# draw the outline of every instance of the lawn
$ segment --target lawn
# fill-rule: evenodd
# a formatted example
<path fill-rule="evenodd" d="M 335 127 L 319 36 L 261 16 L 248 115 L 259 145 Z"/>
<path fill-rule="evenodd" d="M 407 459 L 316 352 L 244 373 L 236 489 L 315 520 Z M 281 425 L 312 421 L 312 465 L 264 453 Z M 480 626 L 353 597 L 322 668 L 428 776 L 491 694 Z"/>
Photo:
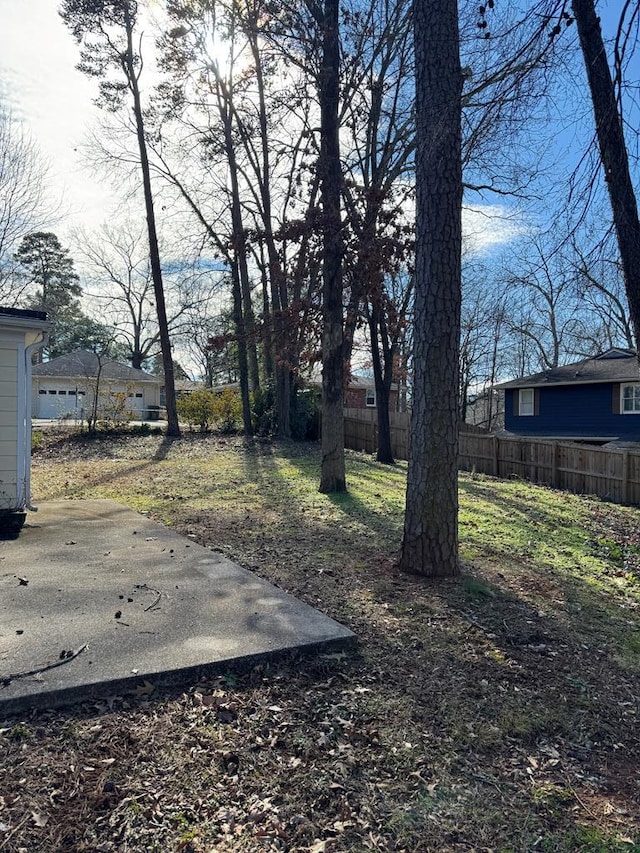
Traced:
<path fill-rule="evenodd" d="M 356 851 L 492 851 L 496 853 L 640 851 L 640 511 L 522 483 L 466 474 L 460 476 L 460 545 L 464 571 L 461 579 L 435 582 L 400 575 L 395 565 L 401 538 L 406 466 L 385 467 L 363 454 L 347 453 L 349 494 L 332 497 L 318 494 L 318 446 L 196 435 L 173 441 L 154 436 L 89 439 L 49 436 L 34 453 L 33 499 L 113 497 L 221 552 L 350 627 L 360 638 L 356 652 L 291 658 L 191 685 L 185 692 L 110 697 L 107 702 L 39 713 L 3 723 L 0 732 L 0 851 L 116 853 L 271 851 L 346 853 Z"/>

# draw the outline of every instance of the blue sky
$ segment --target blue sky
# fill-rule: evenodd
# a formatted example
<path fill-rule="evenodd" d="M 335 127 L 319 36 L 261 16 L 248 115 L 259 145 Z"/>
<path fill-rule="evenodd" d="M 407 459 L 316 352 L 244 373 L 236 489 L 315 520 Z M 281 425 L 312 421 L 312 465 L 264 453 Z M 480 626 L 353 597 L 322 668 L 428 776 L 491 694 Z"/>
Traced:
<path fill-rule="evenodd" d="M 61 200 L 61 221 L 56 227 L 63 239 L 70 228 L 81 225 L 88 229 L 97 227 L 108 218 L 118 201 L 111 187 L 93 176 L 83 163 L 79 149 L 90 128 L 96 124 L 99 112 L 91 102 L 97 91 L 95 81 L 87 79 L 73 67 L 78 60 L 78 49 L 57 14 L 57 2 L 52 0 L 0 0 L 0 93 L 31 132 L 51 166 L 51 183 L 54 197 Z M 564 157 L 567 164 L 574 161 L 591 131 L 588 104 L 577 90 L 571 90 L 571 98 L 580 99 L 581 126 L 577 127 L 561 115 L 557 115 L 557 149 L 551 156 L 559 160 Z M 498 245 L 503 238 L 514 238 L 518 233 L 522 224 L 493 222 L 488 232 L 486 217 L 476 214 L 467 218 L 468 228 L 477 232 L 488 245 Z M 601 0 L 599 7 L 605 33 L 609 34 L 622 6 L 621 0 Z M 487 204 L 495 204 L 501 201 L 488 197 Z"/>

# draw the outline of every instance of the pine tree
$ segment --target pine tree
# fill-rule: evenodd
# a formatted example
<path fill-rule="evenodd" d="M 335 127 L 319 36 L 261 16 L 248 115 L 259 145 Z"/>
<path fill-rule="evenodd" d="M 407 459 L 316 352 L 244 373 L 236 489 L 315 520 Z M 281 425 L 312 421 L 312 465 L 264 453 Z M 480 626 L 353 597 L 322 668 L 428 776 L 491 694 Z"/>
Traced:
<path fill-rule="evenodd" d="M 28 301 L 27 307 L 46 312 L 53 325 L 46 350 L 47 357 L 53 358 L 65 351 L 63 341 L 69 337 L 69 331 L 78 321 L 82 315 L 79 299 L 82 292 L 72 259 L 67 249 L 63 248 L 57 236 L 51 232 L 35 232 L 24 237 L 14 257 L 15 261 L 19 264 L 28 288 L 36 288 Z"/>

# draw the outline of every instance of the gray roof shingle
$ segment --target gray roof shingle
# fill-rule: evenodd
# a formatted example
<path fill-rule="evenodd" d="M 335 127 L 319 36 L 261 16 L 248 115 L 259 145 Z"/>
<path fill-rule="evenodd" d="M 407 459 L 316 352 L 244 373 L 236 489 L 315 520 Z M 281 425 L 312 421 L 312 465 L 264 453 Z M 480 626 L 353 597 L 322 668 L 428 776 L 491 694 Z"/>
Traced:
<path fill-rule="evenodd" d="M 99 360 L 97 354 L 84 350 L 60 356 L 49 361 L 33 366 L 32 375 L 37 376 L 87 378 L 97 377 L 99 367 Z M 104 379 L 126 381 L 142 381 L 160 384 L 161 380 L 157 377 L 119 362 L 107 359 L 103 361 L 101 375 Z"/>
<path fill-rule="evenodd" d="M 544 386 L 612 382 L 640 382 L 640 368 L 635 352 L 624 349 L 614 348 L 595 357 L 582 360 L 574 363 L 502 383 L 496 387 L 503 389 Z"/>

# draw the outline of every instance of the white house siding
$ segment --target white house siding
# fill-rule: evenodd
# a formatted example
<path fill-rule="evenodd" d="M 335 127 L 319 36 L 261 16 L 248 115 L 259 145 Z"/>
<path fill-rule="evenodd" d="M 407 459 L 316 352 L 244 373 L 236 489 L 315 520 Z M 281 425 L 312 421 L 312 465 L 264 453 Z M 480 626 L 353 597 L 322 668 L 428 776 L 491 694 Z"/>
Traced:
<path fill-rule="evenodd" d="M 0 341 L 0 508 L 14 507 L 17 499 L 18 402 L 18 347 L 16 343 Z"/>

